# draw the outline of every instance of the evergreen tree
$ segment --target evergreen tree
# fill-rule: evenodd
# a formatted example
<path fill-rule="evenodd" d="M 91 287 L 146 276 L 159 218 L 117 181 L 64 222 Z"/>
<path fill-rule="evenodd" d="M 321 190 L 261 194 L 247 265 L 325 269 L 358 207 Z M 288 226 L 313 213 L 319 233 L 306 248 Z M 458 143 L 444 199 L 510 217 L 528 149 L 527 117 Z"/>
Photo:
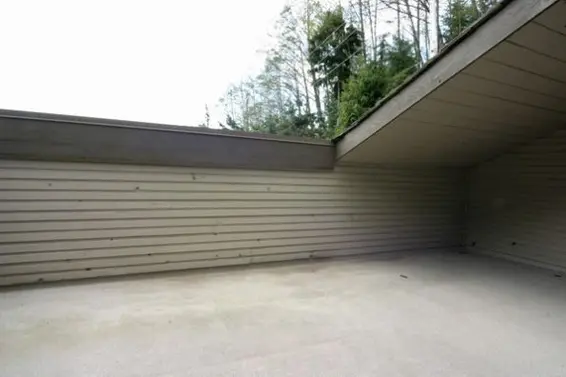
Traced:
<path fill-rule="evenodd" d="M 465 0 L 451 0 L 448 5 L 446 13 L 441 18 L 443 38 L 447 42 L 452 40 L 461 34 L 461 33 L 478 19 L 480 15 L 479 9 L 473 4 Z"/>

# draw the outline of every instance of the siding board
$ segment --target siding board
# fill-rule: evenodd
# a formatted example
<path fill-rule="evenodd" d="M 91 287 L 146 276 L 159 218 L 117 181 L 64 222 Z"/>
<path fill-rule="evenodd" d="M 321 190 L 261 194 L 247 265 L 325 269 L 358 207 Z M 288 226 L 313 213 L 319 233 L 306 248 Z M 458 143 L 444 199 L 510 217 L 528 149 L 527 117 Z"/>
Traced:
<path fill-rule="evenodd" d="M 367 252 L 394 251 L 399 247 L 404 250 L 408 249 L 415 250 L 415 240 L 409 237 L 404 242 L 382 238 L 377 241 L 371 239 L 366 240 L 355 237 L 349 240 L 330 239 L 314 240 L 306 240 L 311 242 L 300 240 L 287 240 L 283 242 L 265 242 L 260 244 L 251 242 L 226 243 L 187 245 L 164 245 L 158 248 L 151 246 L 147 247 L 112 249 L 105 249 L 69 251 L 0 255 L 0 261 L 7 266 L 11 264 L 59 261 L 70 261 L 86 259 L 117 257 L 125 257 L 143 255 L 157 255 L 166 254 L 170 255 L 181 254 L 197 254 L 207 252 L 216 253 L 223 258 L 232 253 L 239 255 L 260 254 L 282 254 L 306 251 L 352 250 L 352 254 L 357 254 L 356 250 L 368 249 Z M 426 248 L 420 239 L 419 250 Z M 434 242 L 444 243 L 445 239 L 438 239 Z M 402 246 L 406 244 L 413 246 Z"/>
<path fill-rule="evenodd" d="M 40 221 L 6 222 L 0 223 L 0 233 L 26 233 L 31 234 L 36 232 L 55 231 L 64 231 L 68 233 L 81 230 L 133 229 L 159 229 L 172 227 L 217 226 L 257 225 L 272 226 L 279 224 L 285 225 L 290 224 L 303 227 L 332 227 L 336 225 L 341 226 L 370 226 L 381 220 L 389 219 L 389 224 L 404 224 L 408 222 L 405 215 L 382 213 L 380 214 L 361 214 L 343 215 L 339 214 L 332 216 L 323 215 L 269 216 L 270 224 L 265 224 L 264 216 L 238 217 L 228 217 L 217 219 L 213 217 L 195 218 L 190 217 L 182 218 L 170 218 L 142 219 L 138 218 L 130 219 L 104 220 L 70 221 Z M 450 214 L 427 214 L 429 218 L 442 219 L 447 223 L 451 220 Z"/>
<path fill-rule="evenodd" d="M 333 171 L 304 172 L 187 168 L 79 163 L 12 161 L 0 161 L 0 285 L 173 270 L 345 255 L 458 246 L 463 229 L 462 207 L 462 176 L 455 170 L 431 169 L 408 170 L 355 166 L 339 166 Z"/>

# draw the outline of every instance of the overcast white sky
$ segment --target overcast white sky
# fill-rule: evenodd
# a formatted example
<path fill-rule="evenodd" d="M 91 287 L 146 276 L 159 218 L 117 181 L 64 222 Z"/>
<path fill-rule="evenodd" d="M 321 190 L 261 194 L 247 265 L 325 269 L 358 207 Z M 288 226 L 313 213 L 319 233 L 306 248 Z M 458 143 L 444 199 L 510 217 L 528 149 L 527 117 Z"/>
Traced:
<path fill-rule="evenodd" d="M 2 0 L 0 4 L 0 30 L 2 54 L 0 61 L 0 108 L 196 126 L 204 120 L 205 104 L 209 106 L 214 118 L 218 117 L 217 102 L 229 83 L 260 70 L 264 57 L 256 52 L 269 44 L 268 32 L 286 0 L 98 0 L 87 1 L 65 0 Z"/>

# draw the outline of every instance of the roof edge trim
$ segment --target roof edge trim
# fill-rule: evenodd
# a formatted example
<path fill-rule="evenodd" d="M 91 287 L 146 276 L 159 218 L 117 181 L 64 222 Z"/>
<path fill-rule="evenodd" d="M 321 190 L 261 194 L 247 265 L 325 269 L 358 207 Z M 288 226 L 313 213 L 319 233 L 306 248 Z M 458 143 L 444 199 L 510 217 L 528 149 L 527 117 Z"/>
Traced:
<path fill-rule="evenodd" d="M 219 129 L 215 129 L 200 127 L 176 125 L 125 120 L 68 115 L 4 109 L 0 109 L 0 118 L 17 119 L 39 121 L 64 123 L 82 125 L 88 125 L 104 127 L 114 127 L 165 132 L 173 132 L 204 135 L 265 140 L 279 142 L 298 143 L 320 145 L 327 146 L 332 144 L 331 141 L 270 134 Z"/>
<path fill-rule="evenodd" d="M 330 142 L 315 142 L 257 135 L 249 136 L 218 130 L 213 132 L 179 126 L 170 126 L 133 122 L 109 121 L 102 119 L 65 116 L 45 114 L 0 111 L 0 159 L 109 163 L 147 165 L 250 169 L 261 170 L 333 170 L 335 158 L 335 146 Z"/>

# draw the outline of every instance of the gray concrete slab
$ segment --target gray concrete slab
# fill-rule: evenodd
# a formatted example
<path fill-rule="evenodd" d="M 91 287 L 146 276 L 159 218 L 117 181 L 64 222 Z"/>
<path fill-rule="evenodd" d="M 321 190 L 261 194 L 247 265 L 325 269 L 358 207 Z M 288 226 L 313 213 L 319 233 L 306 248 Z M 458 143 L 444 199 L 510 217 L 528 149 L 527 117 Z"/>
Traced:
<path fill-rule="evenodd" d="M 239 376 L 492 376 L 566 376 L 566 278 L 556 278 L 551 272 L 485 257 L 452 253 L 421 253 L 392 258 L 371 258 L 310 262 L 186 273 L 2 291 L 0 295 L 0 376 Z"/>

